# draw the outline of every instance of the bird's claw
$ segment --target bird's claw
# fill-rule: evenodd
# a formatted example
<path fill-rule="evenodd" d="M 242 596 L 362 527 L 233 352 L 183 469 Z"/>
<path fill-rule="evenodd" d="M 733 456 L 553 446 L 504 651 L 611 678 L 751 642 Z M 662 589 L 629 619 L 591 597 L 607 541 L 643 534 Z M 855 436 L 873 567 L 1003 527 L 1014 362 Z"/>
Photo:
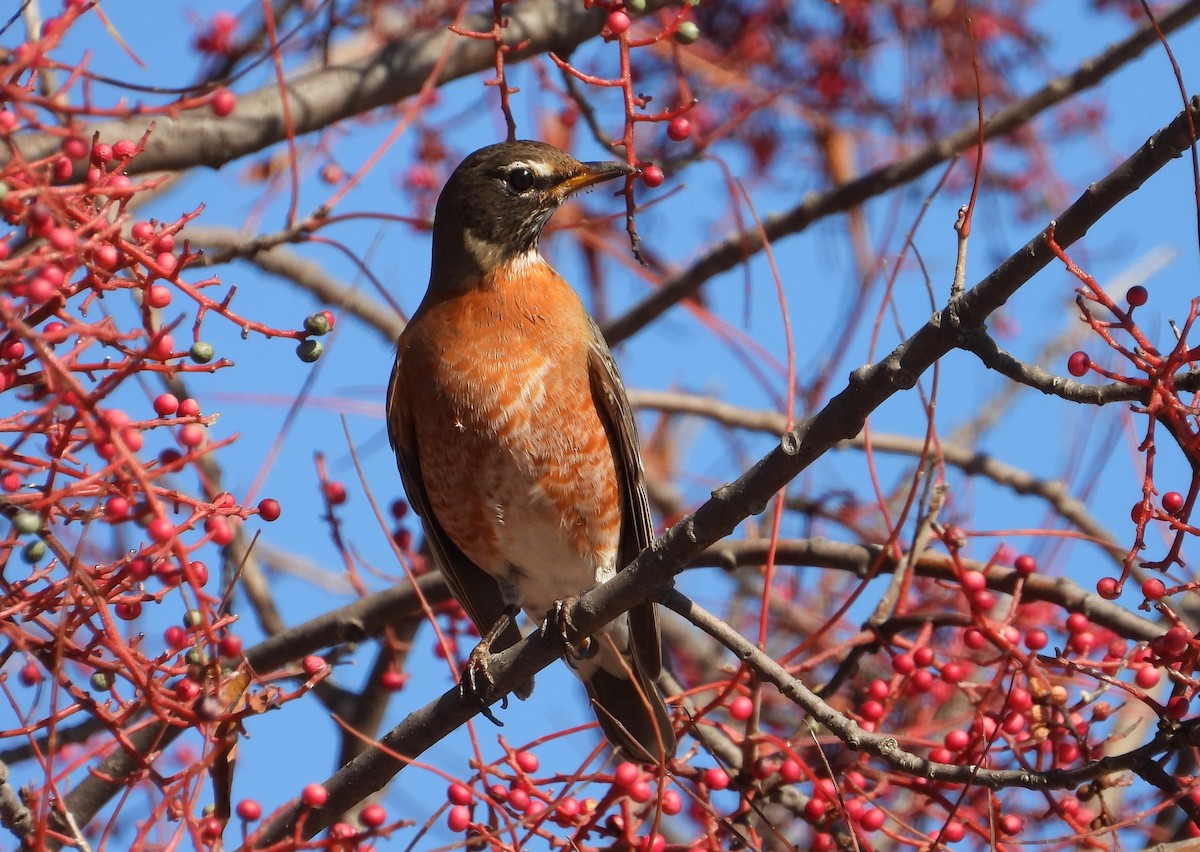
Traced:
<path fill-rule="evenodd" d="M 503 727 L 503 723 L 493 714 L 489 706 L 494 696 L 494 684 L 489 673 L 490 649 L 486 642 L 482 642 L 472 650 L 459 685 L 460 696 L 465 700 L 474 701 L 482 715 L 497 726 Z M 508 703 L 507 694 L 500 698 L 501 709 L 507 709 Z"/>
<path fill-rule="evenodd" d="M 568 662 L 590 659 L 599 648 L 590 636 L 580 637 L 570 618 L 570 612 L 578 598 L 569 597 L 556 601 L 541 626 L 541 634 L 549 641 L 557 641 L 563 646 Z"/>

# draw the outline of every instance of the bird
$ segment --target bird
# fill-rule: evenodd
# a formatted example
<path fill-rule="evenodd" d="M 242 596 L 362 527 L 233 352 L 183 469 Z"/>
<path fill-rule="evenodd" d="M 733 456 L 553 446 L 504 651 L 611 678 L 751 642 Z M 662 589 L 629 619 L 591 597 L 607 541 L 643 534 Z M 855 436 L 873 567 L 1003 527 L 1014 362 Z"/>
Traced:
<path fill-rule="evenodd" d="M 488 145 L 467 156 L 451 174 L 435 205 L 430 282 L 421 303 L 399 337 L 387 397 L 387 427 L 406 495 L 421 521 L 429 552 L 482 638 L 468 660 L 462 683 L 463 692 L 487 692 L 487 658 L 522 639 L 516 620 L 521 610 L 546 633 L 556 625 L 607 741 L 626 759 L 655 764 L 670 759 L 677 748 L 670 715 L 655 682 L 662 668 L 662 646 L 654 602 L 639 605 L 590 637 L 574 637 L 564 615 L 573 599 L 627 566 L 653 539 L 653 528 L 633 413 L 611 352 L 577 293 L 539 252 L 539 238 L 556 208 L 583 189 L 636 172 L 620 161 L 582 162 L 548 143 L 525 140 Z M 524 699 L 532 686 L 515 691 Z"/>

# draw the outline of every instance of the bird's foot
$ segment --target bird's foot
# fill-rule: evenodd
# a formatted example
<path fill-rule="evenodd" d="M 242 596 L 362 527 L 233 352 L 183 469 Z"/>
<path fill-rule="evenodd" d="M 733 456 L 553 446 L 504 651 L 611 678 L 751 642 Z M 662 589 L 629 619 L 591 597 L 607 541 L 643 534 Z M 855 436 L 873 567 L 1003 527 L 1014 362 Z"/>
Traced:
<path fill-rule="evenodd" d="M 599 648 L 591 636 L 580 637 L 570 618 L 570 612 L 579 598 L 573 596 L 556 601 L 541 626 L 541 633 L 546 640 L 559 642 L 563 646 L 568 662 L 590 659 Z"/>
<path fill-rule="evenodd" d="M 481 714 L 495 725 L 502 727 L 503 723 L 491 712 L 490 705 L 495 698 L 495 687 L 489 672 L 490 650 L 490 642 L 485 638 L 472 651 L 469 657 L 459 685 L 460 696 L 465 700 L 474 701 L 477 705 Z M 500 698 L 501 709 L 507 709 L 508 703 L 507 694 Z"/>

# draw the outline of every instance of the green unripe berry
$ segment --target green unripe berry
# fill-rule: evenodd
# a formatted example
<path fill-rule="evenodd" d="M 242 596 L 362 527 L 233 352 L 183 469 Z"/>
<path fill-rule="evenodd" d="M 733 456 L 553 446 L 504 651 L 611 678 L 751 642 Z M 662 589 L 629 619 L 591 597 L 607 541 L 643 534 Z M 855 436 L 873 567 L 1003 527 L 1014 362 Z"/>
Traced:
<path fill-rule="evenodd" d="M 111 689 L 114 681 L 113 677 L 111 673 L 98 671 L 93 673 L 90 680 L 91 688 L 97 691 L 107 691 Z"/>
<path fill-rule="evenodd" d="M 204 623 L 204 617 L 202 611 L 195 609 L 190 609 L 185 612 L 183 620 L 184 626 L 191 630 L 199 628 Z"/>
<path fill-rule="evenodd" d="M 317 336 L 328 334 L 332 327 L 327 316 L 324 312 L 318 312 L 310 315 L 304 320 L 304 329 L 309 333 Z"/>
<path fill-rule="evenodd" d="M 212 345 L 206 342 L 200 341 L 193 344 L 189 351 L 189 356 L 193 362 L 200 364 L 205 364 L 210 362 L 214 358 L 215 351 Z"/>
<path fill-rule="evenodd" d="M 201 648 L 193 647 L 188 650 L 185 655 L 185 662 L 194 666 L 203 666 L 208 664 L 209 660 L 207 652 Z"/>
<path fill-rule="evenodd" d="M 319 341 L 312 339 L 308 339 L 301 342 L 297 347 L 296 352 L 301 361 L 308 363 L 312 363 L 318 360 L 323 354 L 323 346 Z"/>
<path fill-rule="evenodd" d="M 676 42 L 686 45 L 692 44 L 698 40 L 700 36 L 700 29 L 694 22 L 686 21 L 680 24 L 674 36 Z"/>
<path fill-rule="evenodd" d="M 625 0 L 624 6 L 630 13 L 638 14 L 645 11 L 646 5 L 646 0 Z"/>
<path fill-rule="evenodd" d="M 35 540 L 26 545 L 21 552 L 21 557 L 24 562 L 31 565 L 35 564 L 45 556 L 46 550 L 46 544 L 40 540 Z"/>
<path fill-rule="evenodd" d="M 41 529 L 42 523 L 41 516 L 33 512 L 21 511 L 14 516 L 12 522 L 15 532 L 19 535 L 24 535 L 36 533 Z"/>

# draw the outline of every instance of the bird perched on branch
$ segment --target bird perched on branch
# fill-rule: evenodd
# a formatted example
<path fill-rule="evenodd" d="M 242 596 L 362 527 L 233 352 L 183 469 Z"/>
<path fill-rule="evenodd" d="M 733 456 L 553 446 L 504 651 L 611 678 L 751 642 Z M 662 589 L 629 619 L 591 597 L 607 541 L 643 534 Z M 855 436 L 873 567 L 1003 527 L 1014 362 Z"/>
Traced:
<path fill-rule="evenodd" d="M 548 630 L 552 623 L 568 643 L 568 659 L 585 686 L 606 739 L 629 759 L 655 762 L 674 756 L 675 741 L 670 718 L 654 682 L 662 666 L 661 645 L 654 604 L 643 603 L 582 642 L 563 621 L 564 604 L 624 568 L 651 542 L 652 528 L 633 414 L 609 349 L 575 292 L 538 252 L 539 235 L 554 211 L 576 192 L 635 171 L 620 162 L 580 162 L 553 146 L 529 140 L 491 145 L 471 154 L 456 168 L 439 197 L 434 221 L 432 270 L 427 294 L 399 339 L 387 400 L 388 429 L 406 492 L 421 517 L 429 547 L 453 592 L 484 638 L 472 654 L 462 683 L 486 704 L 488 655 L 514 645 L 521 637 L 515 621 L 521 609 Z"/>

